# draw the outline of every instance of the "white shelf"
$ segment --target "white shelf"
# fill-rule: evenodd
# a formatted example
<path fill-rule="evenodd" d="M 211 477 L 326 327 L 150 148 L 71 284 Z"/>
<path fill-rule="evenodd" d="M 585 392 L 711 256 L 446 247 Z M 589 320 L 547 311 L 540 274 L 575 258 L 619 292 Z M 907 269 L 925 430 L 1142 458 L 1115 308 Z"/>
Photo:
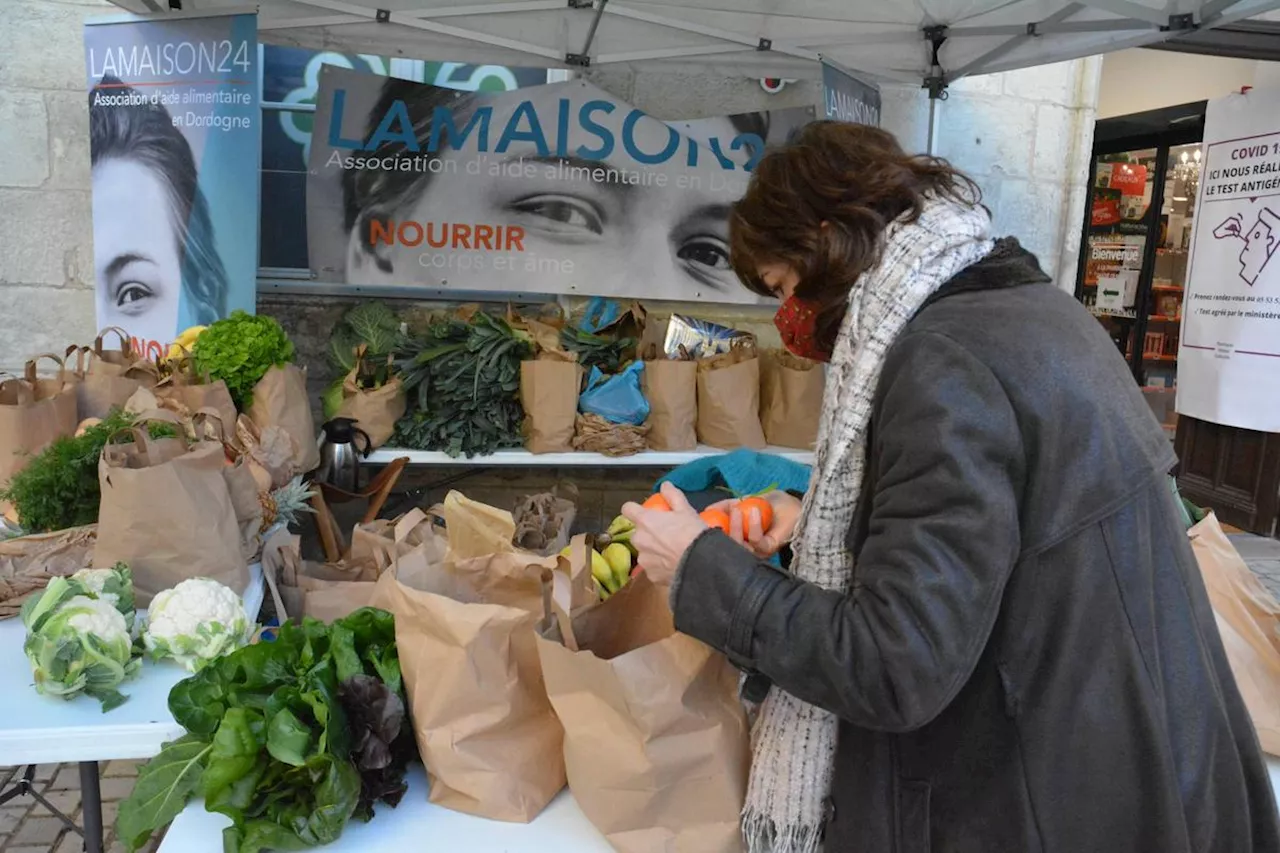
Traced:
<path fill-rule="evenodd" d="M 673 468 L 701 458 L 725 454 L 730 451 L 701 446 L 694 451 L 680 452 L 650 451 L 630 456 L 610 457 L 601 454 L 580 452 L 535 454 L 523 449 L 505 450 L 486 456 L 453 458 L 442 452 L 380 448 L 363 461 L 367 464 L 387 464 L 398 458 L 407 457 L 410 465 L 545 467 L 571 467 L 576 466 Z M 770 446 L 762 451 L 810 466 L 813 461 L 813 452 Z"/>

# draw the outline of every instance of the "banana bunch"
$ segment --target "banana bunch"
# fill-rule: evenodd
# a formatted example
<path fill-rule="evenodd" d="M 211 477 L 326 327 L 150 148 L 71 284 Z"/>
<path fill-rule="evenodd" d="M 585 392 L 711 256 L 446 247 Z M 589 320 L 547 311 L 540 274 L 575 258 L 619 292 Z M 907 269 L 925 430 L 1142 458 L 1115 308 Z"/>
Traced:
<path fill-rule="evenodd" d="M 184 330 L 171 345 L 168 354 L 168 359 L 179 359 L 186 353 L 190 353 L 195 344 L 196 340 L 205 329 L 205 326 L 194 326 Z"/>

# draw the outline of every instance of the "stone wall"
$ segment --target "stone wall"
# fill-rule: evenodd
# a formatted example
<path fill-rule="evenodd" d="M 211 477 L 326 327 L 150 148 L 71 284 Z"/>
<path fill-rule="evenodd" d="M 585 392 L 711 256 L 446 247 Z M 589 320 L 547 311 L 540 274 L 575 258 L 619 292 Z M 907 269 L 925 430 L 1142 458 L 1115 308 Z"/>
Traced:
<path fill-rule="evenodd" d="M 82 27 L 85 18 L 120 10 L 103 0 L 2 0 L 0 10 L 0 247 L 0 369 L 14 369 L 30 354 L 63 349 L 68 343 L 92 340 L 95 331 L 89 184 L 88 126 Z"/>

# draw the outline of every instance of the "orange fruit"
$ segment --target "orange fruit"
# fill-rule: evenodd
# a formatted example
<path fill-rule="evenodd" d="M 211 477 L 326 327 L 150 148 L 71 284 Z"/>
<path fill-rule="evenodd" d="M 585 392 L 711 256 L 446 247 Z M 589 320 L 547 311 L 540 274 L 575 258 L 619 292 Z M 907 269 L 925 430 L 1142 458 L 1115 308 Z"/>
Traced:
<path fill-rule="evenodd" d="M 743 515 L 744 526 L 749 525 L 750 511 L 755 508 L 760 514 L 762 531 L 767 533 L 773 524 L 774 514 L 771 504 L 765 498 L 756 496 L 743 499 L 739 504 L 739 508 Z"/>
<path fill-rule="evenodd" d="M 731 520 L 729 515 L 722 510 L 708 509 L 699 514 L 699 518 L 709 527 L 719 529 L 728 534 L 731 528 Z"/>
<path fill-rule="evenodd" d="M 671 507 L 667 500 L 659 493 L 655 493 L 642 503 L 644 509 L 662 512 L 672 512 Z"/>

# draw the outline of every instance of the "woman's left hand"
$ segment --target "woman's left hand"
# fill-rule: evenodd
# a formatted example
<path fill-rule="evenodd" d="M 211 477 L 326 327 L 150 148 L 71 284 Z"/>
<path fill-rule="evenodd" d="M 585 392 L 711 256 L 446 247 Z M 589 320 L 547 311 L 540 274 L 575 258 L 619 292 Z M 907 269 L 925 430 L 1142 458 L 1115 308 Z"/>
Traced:
<path fill-rule="evenodd" d="M 693 544 L 708 528 L 680 490 L 669 483 L 663 483 L 661 493 L 671 507 L 671 511 L 648 510 L 635 503 L 627 503 L 622 508 L 622 514 L 636 525 L 630 541 L 638 552 L 637 563 L 653 583 L 666 587 L 671 584 L 685 554 Z"/>

